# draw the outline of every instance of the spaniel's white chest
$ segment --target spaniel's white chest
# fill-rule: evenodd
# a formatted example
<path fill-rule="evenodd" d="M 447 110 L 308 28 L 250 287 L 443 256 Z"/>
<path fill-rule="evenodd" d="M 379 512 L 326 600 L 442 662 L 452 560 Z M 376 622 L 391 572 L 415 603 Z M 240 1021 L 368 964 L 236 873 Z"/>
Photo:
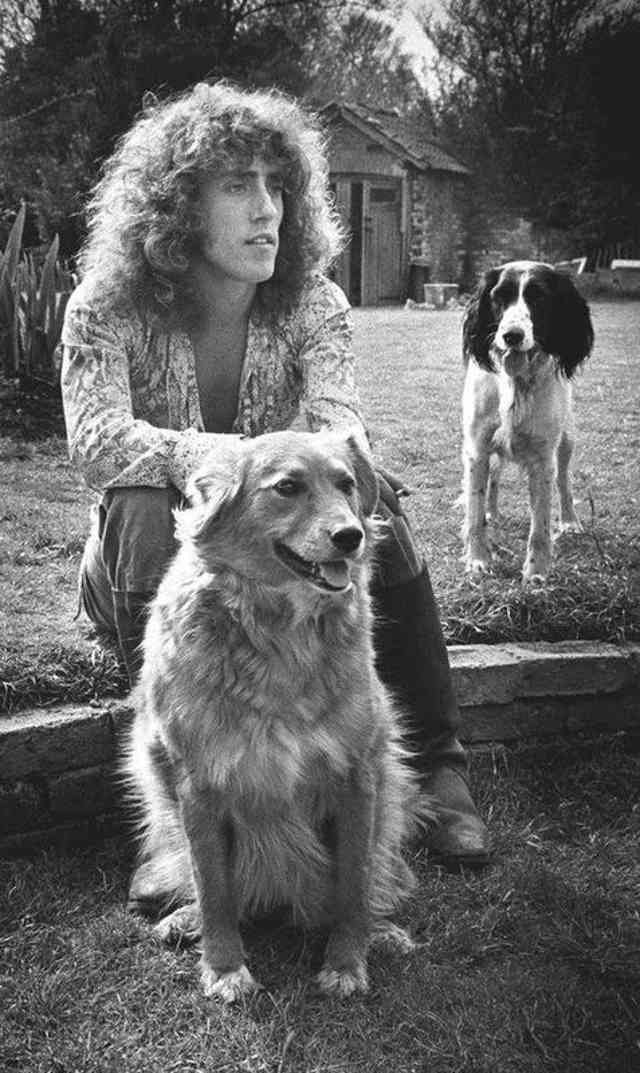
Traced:
<path fill-rule="evenodd" d="M 548 451 L 558 444 L 566 420 L 570 399 L 570 385 L 556 373 L 552 360 L 548 358 L 531 368 L 526 376 L 512 376 L 503 368 L 498 372 L 499 392 L 499 426 L 495 436 L 495 446 L 518 463 L 533 454 Z"/>

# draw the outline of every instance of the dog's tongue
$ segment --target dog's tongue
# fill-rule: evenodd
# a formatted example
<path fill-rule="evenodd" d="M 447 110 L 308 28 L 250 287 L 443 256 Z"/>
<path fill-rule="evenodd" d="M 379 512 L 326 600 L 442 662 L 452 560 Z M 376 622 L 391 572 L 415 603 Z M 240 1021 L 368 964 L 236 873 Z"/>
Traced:
<path fill-rule="evenodd" d="M 327 584 L 333 588 L 340 589 L 347 587 L 350 580 L 349 570 L 346 560 L 318 563 L 320 573 Z"/>

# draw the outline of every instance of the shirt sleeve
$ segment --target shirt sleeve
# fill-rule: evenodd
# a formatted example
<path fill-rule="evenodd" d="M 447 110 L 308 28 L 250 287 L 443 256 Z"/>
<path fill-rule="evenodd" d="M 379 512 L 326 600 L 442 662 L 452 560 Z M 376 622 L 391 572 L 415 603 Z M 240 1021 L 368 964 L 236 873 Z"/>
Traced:
<path fill-rule="evenodd" d="M 364 433 L 356 382 L 353 348 L 353 320 L 348 301 L 339 287 L 328 280 L 322 280 L 315 288 L 305 304 L 305 332 L 299 354 L 302 372 L 303 388 L 299 412 L 310 430 L 345 428 Z"/>
<path fill-rule="evenodd" d="M 130 387 L 128 350 L 133 329 L 118 318 L 100 312 L 72 298 L 67 307 L 62 337 L 63 349 L 61 389 L 70 456 L 89 486 L 99 491 L 112 487 L 141 486 L 166 487 L 172 484 L 184 492 L 189 475 L 224 437 L 220 434 L 205 433 L 193 428 L 180 431 L 157 427 L 144 419 L 134 417 Z"/>

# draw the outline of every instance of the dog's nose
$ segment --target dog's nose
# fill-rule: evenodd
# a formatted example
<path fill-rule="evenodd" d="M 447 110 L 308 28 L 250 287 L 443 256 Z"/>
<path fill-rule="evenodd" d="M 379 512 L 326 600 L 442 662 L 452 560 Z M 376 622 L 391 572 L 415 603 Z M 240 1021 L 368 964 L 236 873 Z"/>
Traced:
<path fill-rule="evenodd" d="M 363 536 L 361 529 L 355 526 L 348 526 L 337 530 L 331 533 L 331 539 L 334 544 L 341 552 L 348 553 L 355 551 L 361 543 Z"/>
<path fill-rule="evenodd" d="M 503 338 L 507 346 L 514 347 L 522 343 L 524 337 L 524 333 L 523 329 L 517 328 L 513 328 L 504 333 Z"/>

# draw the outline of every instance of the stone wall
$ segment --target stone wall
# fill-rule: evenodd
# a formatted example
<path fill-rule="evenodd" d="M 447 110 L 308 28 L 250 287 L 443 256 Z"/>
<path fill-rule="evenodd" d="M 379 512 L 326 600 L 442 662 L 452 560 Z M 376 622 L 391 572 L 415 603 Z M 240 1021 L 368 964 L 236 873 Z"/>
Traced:
<path fill-rule="evenodd" d="M 449 650 L 453 678 L 462 714 L 461 738 L 471 747 L 577 732 L 640 728 L 640 645 L 618 646 L 587 642 L 560 644 L 511 644 L 491 646 L 452 646 Z M 126 821 L 123 788 L 118 779 L 118 763 L 123 737 L 133 715 L 127 704 L 113 702 L 103 708 L 73 707 L 27 712 L 0 718 L 0 853 L 21 851 L 59 841 L 86 841 L 106 831 L 121 829 Z"/>
<path fill-rule="evenodd" d="M 465 183 L 448 173 L 431 172 L 414 176 L 411 187 L 410 230 L 410 260 L 426 260 L 430 268 L 430 281 L 460 283 L 464 270 L 467 240 L 465 225 Z"/>

